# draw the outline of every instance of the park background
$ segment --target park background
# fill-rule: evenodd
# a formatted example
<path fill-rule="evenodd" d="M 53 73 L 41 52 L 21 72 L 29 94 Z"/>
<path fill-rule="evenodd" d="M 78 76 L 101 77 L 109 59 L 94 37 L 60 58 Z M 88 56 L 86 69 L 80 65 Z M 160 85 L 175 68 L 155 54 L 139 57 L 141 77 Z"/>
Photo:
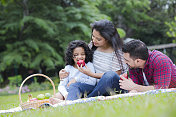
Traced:
<path fill-rule="evenodd" d="M 173 43 L 176 43 L 176 0 L 0 0 L 0 95 L 14 94 L 18 93 L 18 88 L 23 80 L 28 76 L 35 73 L 41 73 L 50 77 L 54 82 L 57 87 L 59 82 L 58 71 L 64 67 L 64 52 L 69 42 L 73 40 L 83 40 L 89 43 L 91 39 L 91 30 L 90 23 L 91 23 L 97 20 L 106 19 L 111 20 L 115 25 L 124 41 L 128 38 L 139 39 L 146 43 L 148 46 Z M 27 82 L 22 91 L 25 92 L 51 89 L 50 83 L 44 81 L 46 79 L 34 79 Z M 176 52 L 174 47 L 170 48 L 159 49 L 166 54 L 176 63 Z"/>

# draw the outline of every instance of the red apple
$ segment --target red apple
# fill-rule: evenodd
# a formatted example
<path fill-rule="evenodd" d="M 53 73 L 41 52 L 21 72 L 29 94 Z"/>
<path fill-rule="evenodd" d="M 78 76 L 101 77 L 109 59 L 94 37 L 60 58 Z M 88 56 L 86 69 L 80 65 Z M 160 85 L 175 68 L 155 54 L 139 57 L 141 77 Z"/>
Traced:
<path fill-rule="evenodd" d="M 78 61 L 77 62 L 78 66 L 80 67 L 82 63 L 82 68 L 83 66 L 84 68 L 85 64 L 84 60 L 80 60 Z"/>
<path fill-rule="evenodd" d="M 122 76 L 128 79 L 128 75 L 129 74 L 125 73 L 120 76 Z M 121 77 L 120 79 L 122 80 Z"/>

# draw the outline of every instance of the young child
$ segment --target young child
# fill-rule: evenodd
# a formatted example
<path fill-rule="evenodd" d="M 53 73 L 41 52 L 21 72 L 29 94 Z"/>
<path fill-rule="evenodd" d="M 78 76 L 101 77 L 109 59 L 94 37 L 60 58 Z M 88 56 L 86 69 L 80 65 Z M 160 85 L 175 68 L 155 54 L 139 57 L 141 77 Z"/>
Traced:
<path fill-rule="evenodd" d="M 66 65 L 64 69 L 65 71 L 69 73 L 69 74 L 65 79 L 61 80 L 59 85 L 58 88 L 59 92 L 54 96 L 56 97 L 50 98 L 50 102 L 53 104 L 57 103 L 62 100 L 64 100 L 66 99 L 68 94 L 69 94 L 69 85 L 70 86 L 74 83 L 78 82 L 87 84 L 92 86 L 93 87 L 88 89 L 90 90 L 86 90 L 87 93 L 92 91 L 96 83 L 96 79 L 92 77 L 86 75 L 79 71 L 78 68 L 77 62 L 80 60 L 84 60 L 86 64 L 86 68 L 87 66 L 94 74 L 95 72 L 94 67 L 92 63 L 92 57 L 93 59 L 92 53 L 87 44 L 83 41 L 79 40 L 75 40 L 75 41 L 70 42 L 66 51 L 65 57 Z M 70 92 L 73 93 L 75 92 L 73 91 Z M 81 94 L 80 97 L 82 96 Z"/>

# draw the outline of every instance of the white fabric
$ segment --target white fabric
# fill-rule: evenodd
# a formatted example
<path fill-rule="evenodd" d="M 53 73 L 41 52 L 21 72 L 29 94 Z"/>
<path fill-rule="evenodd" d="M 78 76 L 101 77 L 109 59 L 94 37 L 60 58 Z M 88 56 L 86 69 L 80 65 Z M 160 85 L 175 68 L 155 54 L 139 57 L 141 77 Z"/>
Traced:
<path fill-rule="evenodd" d="M 110 53 L 106 53 L 96 50 L 95 49 L 93 56 L 93 63 L 95 68 L 95 72 L 98 73 L 104 73 L 108 71 L 117 71 L 122 69 L 122 67 L 121 67 L 118 59 L 115 53 L 115 52 Z M 122 51 L 119 50 L 120 56 L 123 64 L 123 68 L 126 70 L 121 73 L 123 73 L 127 71 L 127 66 L 124 62 L 124 60 L 122 56 Z M 99 82 L 99 79 L 98 80 Z"/>
<path fill-rule="evenodd" d="M 0 113 L 7 113 L 18 112 L 22 111 L 22 108 L 20 107 L 16 107 L 11 109 L 5 110 L 0 110 Z"/>
<path fill-rule="evenodd" d="M 149 84 L 147 80 L 144 72 L 143 73 L 143 69 L 142 71 L 144 80 L 144 84 L 145 86 L 149 86 Z"/>
<path fill-rule="evenodd" d="M 59 92 L 65 97 L 68 93 L 67 91 L 69 87 L 67 87 L 67 85 L 69 82 L 70 81 L 74 78 L 75 78 L 76 82 L 79 82 L 87 84 L 92 85 L 94 86 L 96 83 L 96 79 L 92 77 L 86 75 L 81 72 L 77 69 L 70 65 L 66 65 L 68 66 L 65 66 L 65 69 L 68 73 L 69 71 L 69 76 L 63 79 L 63 81 L 61 81 L 58 87 Z M 95 70 L 93 64 L 90 62 L 89 61 L 86 65 L 91 71 L 95 73 Z"/>

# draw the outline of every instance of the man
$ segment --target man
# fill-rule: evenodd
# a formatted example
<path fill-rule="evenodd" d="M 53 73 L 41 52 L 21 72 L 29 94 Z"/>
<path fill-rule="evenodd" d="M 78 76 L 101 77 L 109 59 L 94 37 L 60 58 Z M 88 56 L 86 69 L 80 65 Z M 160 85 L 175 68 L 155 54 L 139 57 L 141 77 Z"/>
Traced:
<path fill-rule="evenodd" d="M 124 58 L 126 63 L 129 67 L 129 73 L 130 79 L 127 79 L 122 76 L 121 77 L 122 80 L 119 81 L 120 88 L 131 91 L 137 90 L 135 91 L 141 92 L 155 89 L 166 88 L 176 88 L 176 67 L 173 63 L 169 57 L 162 53 L 156 50 L 150 51 L 147 47 L 142 41 L 138 40 L 133 40 L 123 45 L 123 48 L 122 49 Z"/>

